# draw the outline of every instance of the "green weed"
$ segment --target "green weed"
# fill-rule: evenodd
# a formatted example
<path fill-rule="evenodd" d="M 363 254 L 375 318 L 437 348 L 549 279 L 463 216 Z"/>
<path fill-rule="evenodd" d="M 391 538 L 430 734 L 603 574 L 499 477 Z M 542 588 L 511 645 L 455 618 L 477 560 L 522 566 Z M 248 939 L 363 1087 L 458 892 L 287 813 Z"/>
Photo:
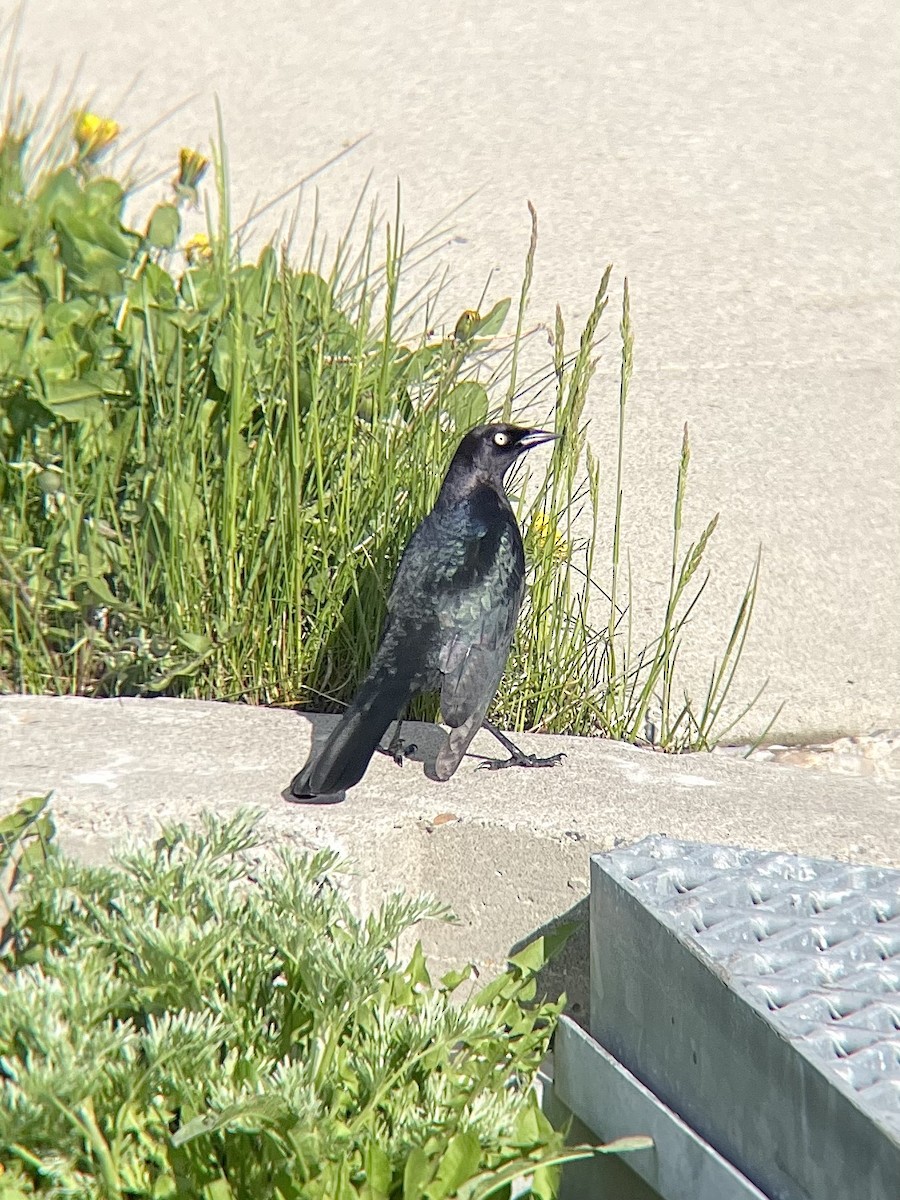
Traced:
<path fill-rule="evenodd" d="M 359 211 L 327 264 L 322 261 L 314 227 L 299 266 L 268 246 L 253 264 L 241 262 L 230 226 L 224 141 L 214 156 L 220 218 L 205 237 L 181 244 L 182 213 L 196 198 L 208 165 L 202 155 L 183 149 L 170 196 L 156 205 L 143 232 L 123 224 L 124 186 L 101 172 L 101 159 L 118 134 L 116 127 L 84 112 L 36 148 L 35 121 L 13 106 L 0 142 L 0 690 L 92 695 L 165 694 L 336 709 L 351 696 L 374 650 L 394 565 L 411 531 L 433 501 L 441 475 L 463 431 L 482 419 L 519 414 L 518 364 L 537 240 L 534 223 L 514 338 L 500 338 L 510 300 L 462 313 L 451 332 L 434 329 L 435 294 L 402 292 L 406 271 L 429 250 L 427 242 L 406 246 L 399 210 L 381 235 L 375 213 Z M 584 407 L 607 303 L 608 268 L 576 352 L 567 356 L 562 316 L 558 313 L 548 383 L 555 393 L 551 420 L 561 436 L 537 487 L 525 473 L 516 488 L 529 558 L 529 587 L 513 655 L 491 717 L 506 727 L 643 739 L 651 707 L 663 710 L 654 741 L 668 750 L 712 745 L 748 630 L 758 578 L 754 568 L 726 650 L 700 706 L 679 700 L 675 676 L 680 640 L 698 592 L 692 590 L 714 522 L 680 558 L 681 501 L 687 477 L 687 441 L 678 476 L 671 594 L 659 635 L 649 647 L 632 650 L 620 544 L 625 416 L 632 347 L 626 290 L 618 425 L 619 473 L 606 623 L 593 619 L 604 538 L 597 463 L 586 446 Z"/>

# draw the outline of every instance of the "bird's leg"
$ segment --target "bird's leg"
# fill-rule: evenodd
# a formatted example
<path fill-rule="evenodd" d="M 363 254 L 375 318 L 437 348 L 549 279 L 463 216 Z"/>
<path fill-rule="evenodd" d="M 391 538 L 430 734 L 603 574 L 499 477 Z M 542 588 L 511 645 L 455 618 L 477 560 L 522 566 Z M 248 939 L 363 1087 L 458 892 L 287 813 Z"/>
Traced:
<path fill-rule="evenodd" d="M 379 744 L 376 748 L 377 751 L 390 757 L 397 765 L 402 766 L 404 759 L 417 751 L 417 745 L 413 743 L 406 743 L 401 739 L 400 734 L 403 723 L 402 719 L 397 721 L 397 727 L 387 747 L 383 747 Z"/>
<path fill-rule="evenodd" d="M 558 765 L 565 756 L 563 752 L 544 758 L 538 758 L 534 755 L 528 754 L 519 749 L 501 730 L 492 723 L 485 719 L 482 723 L 482 727 L 496 738 L 511 755 L 510 759 L 488 759 L 479 764 L 479 769 L 497 770 L 513 766 L 530 767 L 547 767 Z"/>

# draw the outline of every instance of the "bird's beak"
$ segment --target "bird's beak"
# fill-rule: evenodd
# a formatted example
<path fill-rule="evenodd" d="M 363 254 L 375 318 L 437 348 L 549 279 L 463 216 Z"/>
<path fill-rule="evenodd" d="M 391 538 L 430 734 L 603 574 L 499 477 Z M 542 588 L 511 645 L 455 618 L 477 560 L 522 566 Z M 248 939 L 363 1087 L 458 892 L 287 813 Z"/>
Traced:
<path fill-rule="evenodd" d="M 518 444 L 519 448 L 526 450 L 543 443 L 557 439 L 561 435 L 539 429 L 529 429 L 519 440 Z"/>

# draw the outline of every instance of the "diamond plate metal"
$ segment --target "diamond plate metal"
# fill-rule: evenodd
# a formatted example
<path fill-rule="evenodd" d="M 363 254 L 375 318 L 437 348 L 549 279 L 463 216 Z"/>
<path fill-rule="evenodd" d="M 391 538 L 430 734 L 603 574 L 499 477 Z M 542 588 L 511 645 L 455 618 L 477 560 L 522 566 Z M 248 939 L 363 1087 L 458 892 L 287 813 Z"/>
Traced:
<path fill-rule="evenodd" d="M 783 1032 L 799 1050 L 851 1090 L 873 1118 L 900 1142 L 900 871 L 772 853 L 684 843 L 657 836 L 609 856 L 613 873 L 628 879 L 635 891 L 673 929 L 692 938 L 723 970 L 730 985 Z"/>
<path fill-rule="evenodd" d="M 658 836 L 595 858 L 601 872 L 649 912 L 767 1025 L 846 1097 L 894 1146 L 884 1161 L 896 1162 L 900 1145 L 900 871 L 738 848 L 685 843 Z M 708 1114 L 713 1140 L 721 1125 L 722 1140 L 737 1147 L 735 1162 L 753 1142 L 776 1136 L 780 1123 L 796 1123 L 794 1136 L 815 1139 L 806 1122 L 818 1120 L 824 1155 L 829 1139 L 841 1138 L 835 1108 L 807 1069 L 801 1081 L 797 1065 L 782 1061 L 776 1041 L 745 1019 L 730 1000 L 719 1005 L 715 988 L 705 985 L 693 966 L 660 941 L 660 959 L 670 981 L 653 981 L 645 961 L 633 979 L 618 978 L 627 969 L 629 941 L 655 936 L 637 909 L 626 909 L 607 884 L 603 912 L 592 908 L 592 940 L 597 939 L 592 969 L 592 1000 L 606 1012 L 595 1021 L 592 1007 L 591 1031 L 640 1076 L 642 1062 L 661 1053 L 668 1058 L 659 1075 L 666 1098 L 679 1111 L 678 1088 L 684 1092 L 681 1112 L 746 1104 L 745 1121 L 763 1121 L 755 1135 L 716 1111 Z M 658 1009 L 668 1004 L 680 1036 L 696 1044 L 717 1025 L 719 1065 L 707 1063 L 705 1079 L 696 1071 L 697 1102 L 691 1096 L 691 1058 L 646 1028 L 653 999 L 642 1009 L 647 991 L 659 987 Z M 741 1073 L 748 1082 L 764 1058 L 773 1091 L 785 1080 L 784 1111 L 766 1124 L 754 1109 L 764 1098 L 741 1098 Z M 764 1165 L 755 1178 L 765 1181 L 768 1177 L 773 1195 L 806 1195 L 802 1159 L 768 1176 Z M 704 1008 L 703 1019 L 685 1012 L 683 1019 L 673 998 L 683 969 L 688 1002 Z M 820 1096 L 809 1110 L 819 1116 L 793 1112 L 811 1086 Z M 730 1093 L 714 1075 L 734 1072 Z M 900 1174 L 890 1200 L 900 1197 Z M 609 933 L 610 948 L 604 953 L 604 933 Z M 729 1009 L 720 1022 L 716 1007 Z"/>

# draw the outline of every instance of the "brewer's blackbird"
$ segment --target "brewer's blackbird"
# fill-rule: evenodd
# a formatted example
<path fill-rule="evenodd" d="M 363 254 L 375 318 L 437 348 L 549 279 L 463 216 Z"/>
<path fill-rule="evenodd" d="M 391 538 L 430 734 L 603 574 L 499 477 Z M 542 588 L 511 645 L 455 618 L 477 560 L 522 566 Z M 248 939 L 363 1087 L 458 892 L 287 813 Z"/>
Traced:
<path fill-rule="evenodd" d="M 366 678 L 318 755 L 313 756 L 290 784 L 290 795 L 300 800 L 343 791 L 360 781 L 386 729 L 416 693 L 438 691 L 443 721 L 452 728 L 437 756 L 433 773 L 440 780 L 450 779 L 482 723 L 511 751 L 511 758 L 484 763 L 488 766 L 548 766 L 560 761 L 560 754 L 544 760 L 523 753 L 484 719 L 506 665 L 523 593 L 525 566 L 522 537 L 503 486 L 504 476 L 521 453 L 556 436 L 550 432 L 506 424 L 477 425 L 461 439 L 434 506 L 414 532 L 399 563 L 390 592 L 383 636 Z"/>

